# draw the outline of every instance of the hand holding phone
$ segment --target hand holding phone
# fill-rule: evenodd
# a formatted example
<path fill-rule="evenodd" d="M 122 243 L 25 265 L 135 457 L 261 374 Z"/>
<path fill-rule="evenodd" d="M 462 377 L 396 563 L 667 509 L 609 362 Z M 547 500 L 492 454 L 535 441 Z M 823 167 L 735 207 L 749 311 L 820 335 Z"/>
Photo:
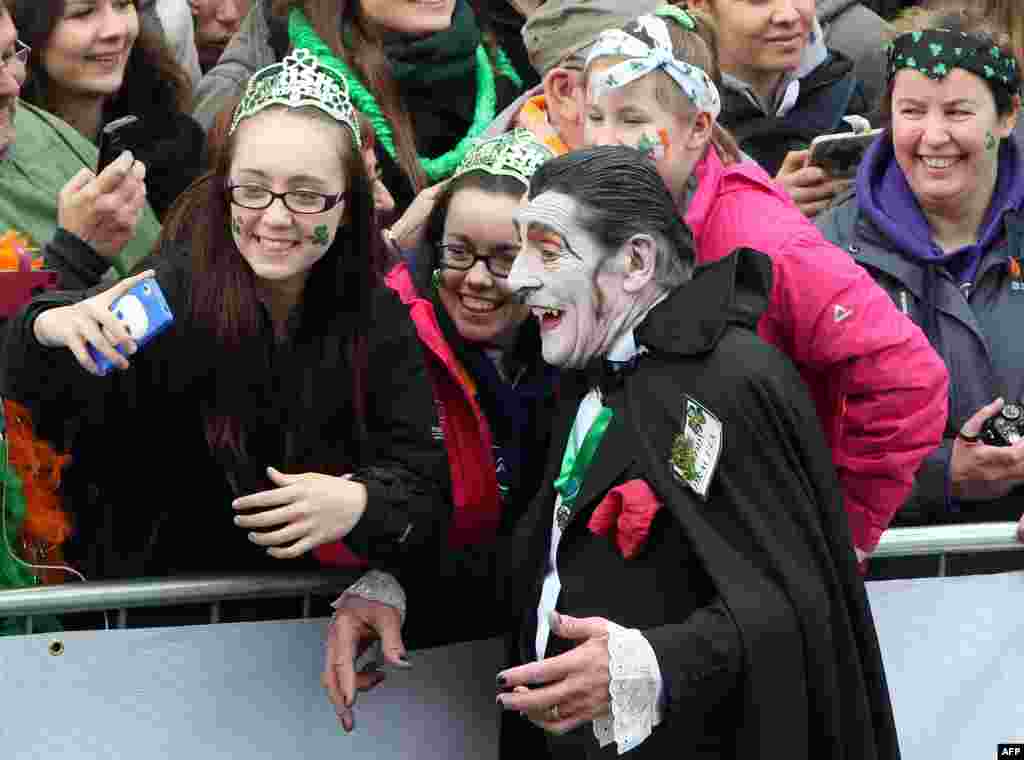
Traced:
<path fill-rule="evenodd" d="M 173 315 L 161 289 L 155 278 L 149 277 L 137 283 L 113 302 L 109 308 L 117 320 L 135 343 L 140 349 L 158 335 L 170 327 L 173 322 Z M 99 375 L 107 375 L 115 366 L 110 359 L 96 350 L 92 345 L 88 343 L 88 351 L 96 366 Z M 118 345 L 117 350 L 123 355 L 123 349 Z"/>

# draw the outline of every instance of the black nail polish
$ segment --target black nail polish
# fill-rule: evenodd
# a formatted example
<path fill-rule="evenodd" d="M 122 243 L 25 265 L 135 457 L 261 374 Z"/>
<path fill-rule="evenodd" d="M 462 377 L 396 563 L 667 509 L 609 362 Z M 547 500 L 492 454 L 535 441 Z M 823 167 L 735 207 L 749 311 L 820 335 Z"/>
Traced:
<path fill-rule="evenodd" d="M 508 685 L 505 676 L 499 673 L 496 678 L 496 683 L 499 688 L 507 688 Z"/>

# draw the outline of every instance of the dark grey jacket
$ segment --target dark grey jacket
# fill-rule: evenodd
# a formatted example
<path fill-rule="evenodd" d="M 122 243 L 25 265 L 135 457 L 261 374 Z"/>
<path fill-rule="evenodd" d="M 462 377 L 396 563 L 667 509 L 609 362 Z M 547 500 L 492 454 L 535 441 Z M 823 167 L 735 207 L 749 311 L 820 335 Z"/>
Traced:
<path fill-rule="evenodd" d="M 967 298 L 944 268 L 938 268 L 935 298 L 939 344 L 935 346 L 948 366 L 950 378 L 949 422 L 942 446 L 929 456 L 919 471 L 912 496 L 894 524 L 915 522 L 936 523 L 1017 520 L 1024 509 L 1024 489 L 1018 488 L 1003 499 L 989 502 L 949 502 L 947 476 L 954 435 L 969 417 L 1000 395 L 1010 402 L 1024 398 L 1024 282 L 1011 274 L 1010 259 L 1024 257 L 1024 213 L 1017 211 L 1004 215 L 1006 240 L 985 254 Z M 860 210 L 855 195 L 815 219 L 824 236 L 849 252 L 891 296 L 898 307 L 920 325 L 926 322 L 922 300 L 925 272 L 919 261 L 900 254 Z"/>
<path fill-rule="evenodd" d="M 838 50 L 854 62 L 854 74 L 861 83 L 870 108 L 874 108 L 884 91 L 886 58 L 882 50 L 893 30 L 887 22 L 865 4 L 856 0 L 817 0 L 816 7 L 818 18 L 825 36 L 825 44 L 829 49 Z"/>

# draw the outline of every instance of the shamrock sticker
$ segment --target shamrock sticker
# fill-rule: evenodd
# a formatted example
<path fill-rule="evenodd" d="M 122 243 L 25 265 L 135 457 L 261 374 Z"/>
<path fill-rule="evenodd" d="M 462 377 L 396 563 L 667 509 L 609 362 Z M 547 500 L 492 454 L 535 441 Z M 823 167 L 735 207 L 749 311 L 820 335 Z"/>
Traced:
<path fill-rule="evenodd" d="M 995 76 L 995 71 L 990 65 L 985 65 L 984 70 L 986 78 L 990 79 Z"/>
<path fill-rule="evenodd" d="M 906 63 L 908 67 L 915 68 L 917 67 L 917 63 L 915 58 L 911 57 L 910 57 L 906 59 Z"/>
<path fill-rule="evenodd" d="M 329 240 L 328 233 L 328 229 L 327 225 L 319 225 L 314 229 L 313 242 L 318 245 L 323 246 L 328 245 Z"/>
<path fill-rule="evenodd" d="M 923 33 L 919 31 L 916 31 L 911 34 L 914 44 L 919 43 L 923 35 Z"/>
<path fill-rule="evenodd" d="M 693 444 L 682 431 L 675 436 L 672 447 L 670 457 L 671 462 L 682 479 L 688 482 L 693 482 L 697 480 L 696 461 L 696 456 Z"/>
<path fill-rule="evenodd" d="M 929 43 L 929 49 L 933 57 L 937 57 L 942 54 L 943 49 L 943 45 L 936 43 Z"/>
<path fill-rule="evenodd" d="M 946 65 L 943 63 L 939 63 L 934 66 L 932 70 L 934 74 L 940 76 L 945 76 L 948 72 Z"/>

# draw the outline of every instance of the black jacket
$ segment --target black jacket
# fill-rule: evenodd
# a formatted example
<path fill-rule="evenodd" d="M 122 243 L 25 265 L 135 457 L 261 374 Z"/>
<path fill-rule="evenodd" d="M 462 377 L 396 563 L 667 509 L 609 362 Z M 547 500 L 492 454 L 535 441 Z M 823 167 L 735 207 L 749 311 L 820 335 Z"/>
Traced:
<path fill-rule="evenodd" d="M 761 165 L 770 175 L 775 176 L 788 152 L 806 149 L 815 137 L 837 131 L 848 131 L 841 119 L 848 114 L 867 114 L 869 107 L 860 84 L 855 78 L 853 62 L 838 51 L 830 51 L 828 59 L 800 80 L 800 90 L 796 105 L 786 116 L 767 115 L 745 95 L 728 87 L 722 87 L 722 111 L 719 120 L 736 138 L 742 150 Z"/>
<path fill-rule="evenodd" d="M 338 337 L 345 334 L 345 312 L 319 330 L 300 324 L 293 340 L 275 345 L 267 322 L 269 377 L 261 378 L 265 402 L 243 421 L 257 450 L 251 462 L 213 458 L 205 437 L 200 410 L 211 376 L 211 362 L 198 347 L 196 326 L 189 321 L 190 267 L 186 250 L 165 250 L 141 266 L 152 267 L 176 318 L 174 326 L 142 349 L 132 360 L 132 369 L 99 378 L 86 374 L 68 351 L 42 348 L 32 334 L 32 321 L 42 310 L 82 300 L 90 291 L 62 291 L 41 295 L 10 322 L 2 392 L 40 411 L 42 420 L 72 423 L 91 445 L 75 445 L 78 472 L 96 484 L 111 514 L 101 515 L 79 505 L 75 509 L 76 534 L 85 541 L 78 558 L 93 577 L 128 577 L 196 572 L 224 573 L 264 570 L 293 570 L 301 563 L 272 560 L 232 523 L 233 480 L 246 493 L 266 485 L 261 469 L 269 463 L 285 471 L 354 472 L 368 490 L 368 509 L 346 541 L 358 554 L 387 557 L 411 523 L 406 549 L 436 542 L 449 516 L 440 495 L 447 473 L 444 450 L 431 438 L 436 415 L 419 345 L 407 312 L 392 292 L 381 286 L 375 291 L 373 326 L 368 336 L 367 437 L 360 440 L 353 423 L 351 369 Z M 51 264 L 64 268 L 65 284 L 85 283 L 102 271 L 103 262 L 72 236 L 59 235 L 46 252 Z"/>
<path fill-rule="evenodd" d="M 650 313 L 635 334 L 648 351 L 618 389 L 605 392 L 604 403 L 616 412 L 583 484 L 559 547 L 560 611 L 579 616 L 599 615 L 644 631 L 656 653 L 668 696 L 666 717 L 650 738 L 629 753 L 641 757 L 785 757 L 800 760 L 823 757 L 893 760 L 900 755 L 879 648 L 864 587 L 856 568 L 839 487 L 812 401 L 792 363 L 756 336 L 755 329 L 771 288 L 769 259 L 744 250 L 706 267 Z M 576 372 L 564 379 L 562 405 L 555 419 L 546 482 L 518 534 L 499 550 L 444 558 L 440 566 L 451 594 L 472 601 L 474 615 L 488 613 L 492 606 L 523 617 L 521 657 L 534 660 L 535 613 L 549 549 L 555 493 L 551 485 L 559 469 L 563 446 L 588 383 Z M 663 504 L 642 552 L 627 562 L 606 538 L 592 535 L 586 526 L 592 511 L 612 486 L 637 478 L 646 480 Z M 670 460 L 674 438 L 681 430 L 688 399 L 696 399 L 721 420 L 723 448 L 705 500 L 675 475 Z M 614 746 L 599 751 L 588 724 L 550 744 L 554 758 L 614 756 Z M 567 648 L 564 642 L 551 639 L 548 656 Z"/>

